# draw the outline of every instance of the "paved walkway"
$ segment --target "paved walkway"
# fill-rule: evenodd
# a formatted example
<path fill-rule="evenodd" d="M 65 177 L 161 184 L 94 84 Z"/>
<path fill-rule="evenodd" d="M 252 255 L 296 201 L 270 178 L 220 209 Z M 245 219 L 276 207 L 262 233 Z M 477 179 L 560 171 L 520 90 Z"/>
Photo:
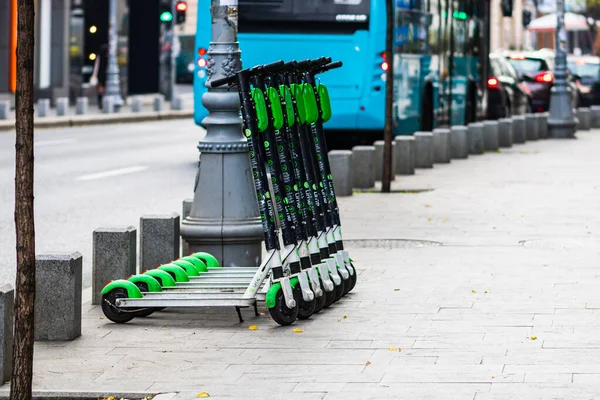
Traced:
<path fill-rule="evenodd" d="M 34 387 L 40 391 L 76 391 L 96 393 L 173 393 L 156 398 L 193 399 L 202 391 L 214 398 L 265 399 L 351 399 L 384 398 L 463 400 L 600 399 L 600 270 L 599 266 L 600 131 L 579 133 L 579 140 L 540 141 L 418 172 L 416 176 L 396 178 L 395 194 L 364 193 L 340 199 L 346 238 L 360 274 L 355 291 L 319 315 L 290 327 L 279 328 L 268 316 L 255 317 L 246 309 L 246 322 L 239 324 L 234 310 L 171 310 L 121 326 L 107 322 L 98 308 L 84 305 L 83 337 L 71 343 L 36 343 Z"/>

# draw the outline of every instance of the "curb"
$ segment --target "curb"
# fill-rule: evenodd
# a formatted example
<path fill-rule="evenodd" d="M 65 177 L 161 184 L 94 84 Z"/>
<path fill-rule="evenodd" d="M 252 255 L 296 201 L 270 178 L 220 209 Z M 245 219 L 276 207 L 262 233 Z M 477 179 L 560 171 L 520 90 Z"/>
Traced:
<path fill-rule="evenodd" d="M 169 120 L 193 118 L 193 110 L 170 110 L 172 111 L 154 112 L 146 112 L 126 114 L 102 114 L 87 116 L 46 117 L 42 118 L 34 118 L 34 128 L 40 129 L 49 128 L 54 128 L 75 127 L 97 125 L 123 123 L 130 123 L 160 120 Z M 0 121 L 0 132 L 11 131 L 15 131 L 15 123 L 13 119 L 9 121 Z"/>

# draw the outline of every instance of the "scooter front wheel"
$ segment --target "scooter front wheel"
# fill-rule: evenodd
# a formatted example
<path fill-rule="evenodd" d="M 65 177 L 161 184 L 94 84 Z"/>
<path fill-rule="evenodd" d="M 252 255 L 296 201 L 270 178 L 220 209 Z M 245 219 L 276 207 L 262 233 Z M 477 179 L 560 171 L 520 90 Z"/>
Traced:
<path fill-rule="evenodd" d="M 268 309 L 271 316 L 275 322 L 282 326 L 286 326 L 291 324 L 297 320 L 299 312 L 299 304 L 302 299 L 297 296 L 294 290 L 294 297 L 296 301 L 296 305 L 293 309 L 288 308 L 286 304 L 284 295 L 282 290 L 278 290 L 276 297 L 276 301 L 274 307 Z"/>
<path fill-rule="evenodd" d="M 353 264 L 351 263 L 350 262 L 350 266 L 353 270 L 353 274 L 350 277 L 350 287 L 348 291 L 348 292 L 352 291 L 355 286 L 357 282 L 357 272 Z"/>
<path fill-rule="evenodd" d="M 303 320 L 307 319 L 315 313 L 316 305 L 316 296 L 310 301 L 305 301 L 302 295 L 302 290 L 299 284 L 294 287 L 294 295 L 295 299 L 299 299 L 298 304 L 299 306 L 298 319 Z"/>
<path fill-rule="evenodd" d="M 321 280 L 321 285 L 323 289 L 325 301 L 324 308 L 328 308 L 329 307 L 335 302 L 336 296 L 336 290 L 335 286 L 334 289 L 330 291 L 325 290 L 323 282 Z"/>
<path fill-rule="evenodd" d="M 345 285 L 345 281 L 342 277 L 340 284 L 341 285 L 335 286 L 334 290 L 335 294 L 335 298 L 334 302 L 336 302 L 340 300 L 343 296 L 345 293 L 345 289 L 346 283 Z"/>
<path fill-rule="evenodd" d="M 322 286 L 322 290 L 323 294 L 319 297 L 318 298 L 315 294 L 315 309 L 314 313 L 318 313 L 319 312 L 325 307 L 327 300 L 326 293 L 323 287 Z"/>
<path fill-rule="evenodd" d="M 113 322 L 122 324 L 130 321 L 136 316 L 136 312 L 128 312 L 128 311 L 119 309 L 116 305 L 116 300 L 123 298 L 129 298 L 126 290 L 122 288 L 116 288 L 107 293 L 102 296 L 102 310 L 104 314 L 109 320 Z"/>

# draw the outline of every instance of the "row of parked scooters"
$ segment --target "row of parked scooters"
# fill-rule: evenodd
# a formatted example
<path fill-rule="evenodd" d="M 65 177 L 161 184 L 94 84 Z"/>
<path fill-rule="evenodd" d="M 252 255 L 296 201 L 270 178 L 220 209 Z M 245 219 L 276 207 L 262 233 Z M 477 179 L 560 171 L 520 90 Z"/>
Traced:
<path fill-rule="evenodd" d="M 264 301 L 272 318 L 280 325 L 288 325 L 299 319 L 305 319 L 331 305 L 353 289 L 357 280 L 357 273 L 348 252 L 344 249 L 339 212 L 328 157 L 323 126 L 331 117 L 331 108 L 326 85 L 316 82 L 316 76 L 343 64 L 323 57 L 315 60 L 277 62 L 242 70 L 228 77 L 211 81 L 211 87 L 237 88 L 240 98 L 244 132 L 247 142 L 267 254 L 260 266 L 236 267 L 221 267 L 215 257 L 207 253 L 195 253 L 123 280 L 112 281 L 102 289 L 102 309 L 107 318 L 116 323 L 125 323 L 136 317 L 144 317 L 168 307 L 235 307 L 242 322 L 240 308 L 253 307 L 258 316 L 257 301 Z"/>

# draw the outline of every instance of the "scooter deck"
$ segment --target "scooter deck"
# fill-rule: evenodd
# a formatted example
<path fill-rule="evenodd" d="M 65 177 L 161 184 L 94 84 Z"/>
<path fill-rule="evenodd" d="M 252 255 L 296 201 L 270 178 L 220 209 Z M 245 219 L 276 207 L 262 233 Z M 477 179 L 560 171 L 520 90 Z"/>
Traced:
<path fill-rule="evenodd" d="M 232 306 L 237 307 L 253 307 L 256 301 L 264 301 L 265 295 L 260 293 L 251 298 L 244 298 L 242 293 L 237 294 L 233 293 L 222 293 L 214 292 L 196 293 L 192 292 L 166 293 L 146 293 L 142 299 L 133 299 L 129 298 L 116 300 L 116 306 L 126 308 L 172 307 L 202 307 L 211 306 L 228 307 Z"/>

